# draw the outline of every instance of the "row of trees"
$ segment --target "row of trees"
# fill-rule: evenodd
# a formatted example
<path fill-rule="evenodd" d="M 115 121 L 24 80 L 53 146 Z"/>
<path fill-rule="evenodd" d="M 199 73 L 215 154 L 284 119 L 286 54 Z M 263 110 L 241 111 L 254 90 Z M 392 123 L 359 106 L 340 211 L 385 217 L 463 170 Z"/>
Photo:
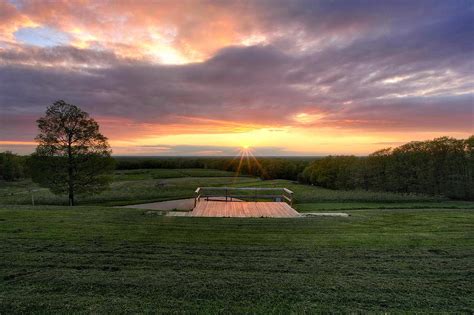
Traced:
<path fill-rule="evenodd" d="M 116 167 L 119 170 L 147 169 L 172 169 L 195 168 L 207 168 L 208 162 L 212 158 L 200 157 L 116 157 L 117 164 Z"/>
<path fill-rule="evenodd" d="M 474 200 L 474 136 L 464 140 L 443 137 L 428 141 L 411 142 L 396 148 L 391 148 L 380 150 L 366 157 L 346 156 L 332 156 L 321 158 L 250 158 L 244 157 L 241 162 L 239 158 L 224 157 L 220 158 L 191 157 L 169 158 L 118 158 L 118 169 L 159 168 L 211 168 L 237 172 L 241 174 L 257 176 L 263 179 L 284 179 L 297 180 L 302 183 L 334 189 L 358 189 L 407 193 L 419 193 L 435 195 L 444 195 L 452 198 Z"/>
<path fill-rule="evenodd" d="M 429 141 L 411 142 L 393 149 L 384 149 L 376 152 L 366 157 L 344 156 L 331 156 L 313 161 L 299 176 L 299 180 L 304 183 L 335 189 L 359 189 L 408 193 L 422 193 L 436 195 L 443 195 L 453 198 L 474 200 L 474 135 L 465 140 L 443 137 Z"/>
<path fill-rule="evenodd" d="M 12 181 L 24 178 L 28 176 L 28 171 L 29 169 L 26 164 L 27 157 L 18 155 L 8 151 L 4 152 L 0 152 L 0 179 L 7 181 Z"/>

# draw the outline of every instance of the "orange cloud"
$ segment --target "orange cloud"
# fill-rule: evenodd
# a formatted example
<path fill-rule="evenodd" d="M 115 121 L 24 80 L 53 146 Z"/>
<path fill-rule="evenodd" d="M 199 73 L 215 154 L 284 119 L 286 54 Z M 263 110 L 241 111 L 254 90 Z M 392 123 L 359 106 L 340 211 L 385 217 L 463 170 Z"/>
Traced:
<path fill-rule="evenodd" d="M 37 144 L 36 142 L 32 141 L 4 141 L 0 140 L 0 145 L 33 145 Z"/>
<path fill-rule="evenodd" d="M 50 26 L 68 34 L 72 37 L 71 45 L 80 48 L 100 47 L 111 50 L 122 57 L 154 60 L 161 63 L 179 64 L 205 60 L 220 48 L 235 44 L 255 43 L 265 39 L 255 28 L 256 22 L 254 16 L 238 3 L 221 6 L 209 1 L 188 1 L 114 1 L 110 2 L 86 1 L 56 1 L 52 2 L 34 1 L 25 3 L 21 14 L 11 5 L 7 4 L 12 22 L 6 24 L 8 28 L 3 31 L 13 38 L 13 32 L 26 25 Z M 24 24 L 27 20 L 31 24 Z"/>
<path fill-rule="evenodd" d="M 14 33 L 19 29 L 25 27 L 34 27 L 39 25 L 36 23 L 28 16 L 19 12 L 13 5 L 6 1 L 1 1 L 0 4 L 0 44 L 2 40 L 3 41 L 12 44 L 15 42 Z"/>

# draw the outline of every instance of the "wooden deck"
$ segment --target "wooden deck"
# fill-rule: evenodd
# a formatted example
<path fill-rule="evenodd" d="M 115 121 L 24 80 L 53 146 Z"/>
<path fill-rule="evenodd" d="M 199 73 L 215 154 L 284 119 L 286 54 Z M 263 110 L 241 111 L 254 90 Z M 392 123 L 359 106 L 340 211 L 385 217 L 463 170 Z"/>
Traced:
<path fill-rule="evenodd" d="M 275 217 L 280 218 L 299 217 L 300 215 L 298 212 L 285 202 L 254 202 L 232 201 L 224 202 L 226 201 L 212 201 L 200 200 L 192 211 L 188 216 L 203 217 Z"/>

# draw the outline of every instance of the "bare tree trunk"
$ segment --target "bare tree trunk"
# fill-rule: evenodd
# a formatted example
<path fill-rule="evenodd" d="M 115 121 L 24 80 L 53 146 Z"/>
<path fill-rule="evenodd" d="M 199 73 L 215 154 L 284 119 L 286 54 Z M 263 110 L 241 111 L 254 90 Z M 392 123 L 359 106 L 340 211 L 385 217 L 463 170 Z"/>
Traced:
<path fill-rule="evenodd" d="M 72 188 L 71 187 L 70 185 L 69 190 L 69 206 L 74 206 L 74 193 Z"/>
<path fill-rule="evenodd" d="M 69 202 L 69 206 L 74 206 L 74 190 L 73 171 L 72 155 L 71 140 L 72 142 L 71 136 L 69 136 L 68 143 L 68 184 Z"/>

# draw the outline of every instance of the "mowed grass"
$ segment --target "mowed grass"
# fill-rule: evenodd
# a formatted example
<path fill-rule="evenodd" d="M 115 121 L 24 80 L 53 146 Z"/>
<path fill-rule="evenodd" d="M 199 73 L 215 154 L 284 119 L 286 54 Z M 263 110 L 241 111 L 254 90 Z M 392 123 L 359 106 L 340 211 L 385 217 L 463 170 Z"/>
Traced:
<path fill-rule="evenodd" d="M 472 210 L 365 210 L 349 211 L 349 218 L 253 219 L 164 217 L 144 215 L 142 211 L 134 209 L 95 207 L 54 207 L 0 206 L 0 313 L 48 313 L 55 312 L 120 313 L 173 312 L 204 313 L 260 313 L 371 312 L 441 312 L 472 313 L 474 309 L 473 291 L 474 273 L 474 214 Z"/>
<path fill-rule="evenodd" d="M 322 210 L 326 211 L 331 210 L 337 211 L 342 210 L 356 210 L 377 209 L 381 210 L 386 209 L 470 209 L 474 210 L 474 202 L 462 201 L 453 201 L 431 202 L 339 202 L 335 201 L 333 202 L 323 202 L 309 203 L 293 204 L 294 208 L 300 212 L 316 212 Z"/>

